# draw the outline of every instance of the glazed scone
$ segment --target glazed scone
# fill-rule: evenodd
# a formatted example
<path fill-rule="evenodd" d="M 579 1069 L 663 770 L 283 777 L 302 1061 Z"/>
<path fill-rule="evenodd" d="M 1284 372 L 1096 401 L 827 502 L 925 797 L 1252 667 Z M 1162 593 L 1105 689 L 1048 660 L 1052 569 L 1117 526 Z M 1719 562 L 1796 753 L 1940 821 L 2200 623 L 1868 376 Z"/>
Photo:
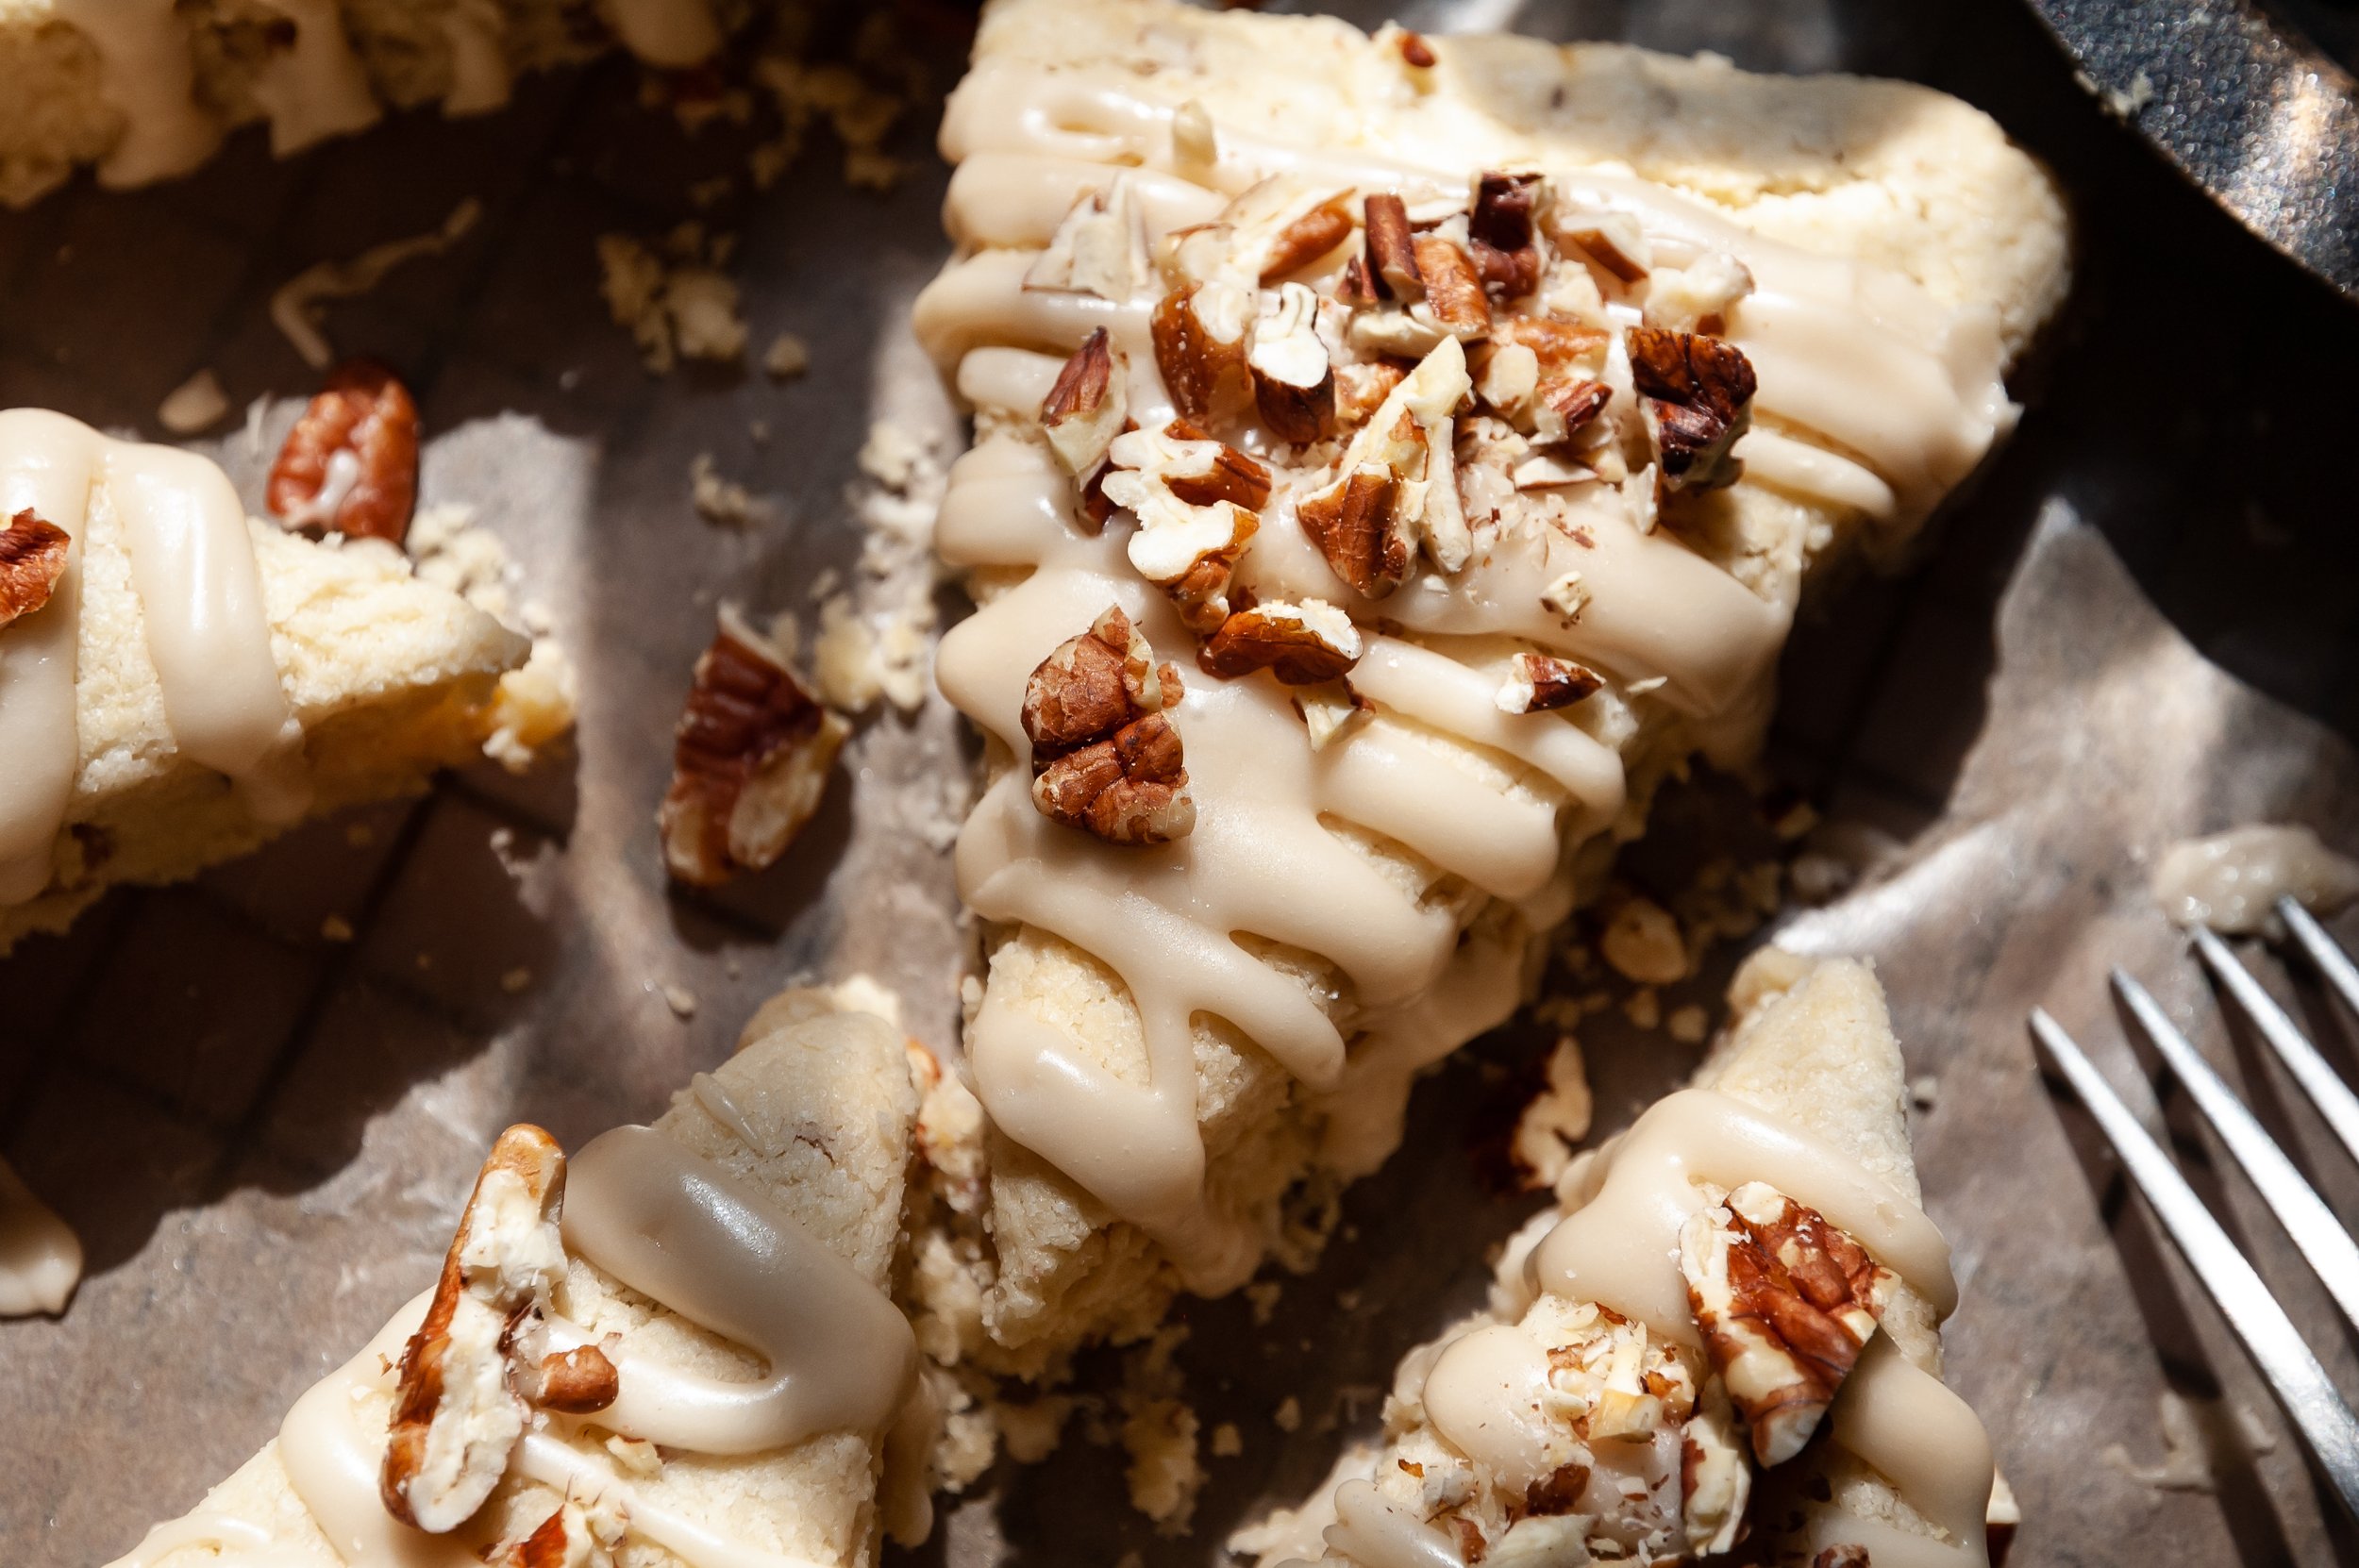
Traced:
<path fill-rule="evenodd" d="M 252 848 L 306 813 L 417 789 L 433 769 L 469 759 L 506 721 L 502 679 L 524 663 L 529 642 L 448 591 L 416 579 L 397 551 L 373 542 L 328 548 L 246 516 L 226 474 L 206 459 L 178 449 L 117 442 L 46 409 L 0 411 L 0 555 L 40 524 L 42 558 L 65 563 L 36 607 L 0 620 L 0 952 L 30 932 L 59 929 L 110 884 L 170 882 Z"/>
<path fill-rule="evenodd" d="M 135 186 L 185 174 L 210 157 L 226 128 L 266 122 L 274 153 L 281 155 L 374 124 L 387 108 L 432 103 L 452 114 L 479 113 L 506 103 L 516 75 L 590 57 L 617 42 L 652 65 L 678 68 L 701 62 L 757 8 L 747 0 L 0 0 L 0 206 L 29 203 L 89 163 L 109 186 Z"/>
<path fill-rule="evenodd" d="M 1765 728 L 1777 657 L 1806 579 L 1845 557 L 1895 555 L 2016 419 L 2002 378 L 2066 290 L 2067 225 L 2045 174 L 1980 112 L 1924 88 L 1843 77 L 1773 78 L 1618 47 L 1358 31 L 1336 21 L 1197 10 L 1164 0 L 997 0 L 943 125 L 957 258 L 917 304 L 917 332 L 975 413 L 977 443 L 953 471 L 937 541 L 981 607 L 941 645 L 939 683 L 987 736 L 986 788 L 959 842 L 961 891 L 986 928 L 987 976 L 967 1031 L 967 1075 L 985 1112 L 962 1234 L 921 1277 L 939 1342 L 993 1369 L 1042 1374 L 1080 1342 L 1144 1333 L 1179 1288 L 1218 1293 L 1313 1242 L 1301 1217 L 1395 1147 L 1413 1076 L 1513 1010 L 1531 950 L 1642 825 L 1656 782 L 1693 755 L 1741 764 Z"/>
<path fill-rule="evenodd" d="M 1741 1541 L 1750 1561 L 1971 1565 L 1988 1561 L 1983 1528 L 1995 1479 L 1989 1443 L 1972 1410 L 1941 1384 L 1940 1323 L 1956 1297 L 1945 1243 L 1924 1214 L 1906 1131 L 1903 1063 L 1874 976 L 1857 961 L 1810 961 L 1765 949 L 1736 976 L 1732 1029 L 1696 1081 L 1563 1174 L 1555 1206 L 1521 1231 L 1501 1259 L 1489 1308 L 1403 1358 L 1385 1411 L 1382 1443 L 1350 1459 L 1306 1507 L 1246 1530 L 1233 1544 L 1267 1563 L 1298 1557 L 1378 1568 L 1482 1560 L 1557 1568 L 1624 1557 L 1657 1563 L 1721 1554 Z"/>
<path fill-rule="evenodd" d="M 278 1436 L 184 1517 L 157 1526 L 116 1568 L 197 1568 L 266 1557 L 275 1565 L 530 1563 L 667 1568 L 721 1561 L 844 1568 L 874 1563 L 881 1533 L 922 1538 L 927 1523 L 923 1463 L 929 1414 L 910 1327 L 882 1293 L 901 1244 L 903 1186 L 915 1104 L 905 1042 L 883 1020 L 789 993 L 755 1017 L 730 1060 L 695 1079 L 651 1127 L 618 1127 L 564 1157 L 540 1128 L 510 1128 L 486 1163 L 439 1286 L 406 1308 L 370 1344 L 295 1404 Z M 430 1350 L 410 1340 L 431 1306 L 445 1330 Z M 879 1495 L 892 1446 L 895 1486 Z"/>

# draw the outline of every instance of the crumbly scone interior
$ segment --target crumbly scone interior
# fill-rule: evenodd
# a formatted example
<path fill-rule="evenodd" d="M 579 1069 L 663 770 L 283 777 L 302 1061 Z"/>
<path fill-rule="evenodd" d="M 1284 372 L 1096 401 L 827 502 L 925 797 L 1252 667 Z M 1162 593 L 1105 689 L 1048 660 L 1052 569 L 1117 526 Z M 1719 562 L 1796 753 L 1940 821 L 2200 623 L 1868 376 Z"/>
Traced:
<path fill-rule="evenodd" d="M 1739 1543 L 1760 1561 L 1824 1562 L 1829 1549 L 1861 1548 L 1873 1562 L 1954 1566 L 1987 1561 L 1983 1523 L 1994 1482 L 1989 1444 L 1972 1412 L 1941 1384 L 1939 1322 L 1954 1293 L 1946 1249 L 1922 1215 L 1906 1130 L 1903 1065 L 1873 974 L 1853 960 L 1814 962 L 1771 948 L 1750 959 L 1733 984 L 1734 1023 L 1689 1091 L 1673 1096 L 1560 1177 L 1556 1205 L 1527 1225 L 1501 1259 L 1489 1307 L 1403 1358 L 1386 1408 L 1382 1442 L 1350 1456 L 1307 1505 L 1245 1531 L 1233 1544 L 1268 1563 L 1297 1557 L 1384 1568 L 1429 1560 L 1420 1544 L 1466 1562 L 1490 1557 L 1567 1563 L 1628 1555 L 1654 1560 L 1718 1553 Z M 1665 1253 L 1683 1255 L 1698 1219 L 1748 1182 L 1763 1181 L 1846 1232 L 1873 1258 L 1875 1322 L 1800 1447 L 1765 1466 L 1747 1443 L 1748 1423 L 1779 1414 L 1777 1399 L 1731 1402 L 1731 1388 L 1764 1373 L 1798 1379 L 1795 1346 L 1757 1343 L 1735 1371 L 1698 1330 L 1706 1309 L 1784 1323 L 1775 1303 L 1681 1300 Z M 1645 1309 L 1644 1270 L 1614 1257 L 1627 1245 L 1672 1285 L 1668 1312 Z M 1526 1394 L 1518 1358 L 1529 1358 L 1538 1380 Z M 1678 1168 L 1651 1176 L 1644 1167 L 1668 1159 Z"/>
<path fill-rule="evenodd" d="M 599 1346 L 619 1369 L 620 1400 L 588 1415 L 538 1414 L 482 1509 L 445 1535 L 398 1526 L 379 1497 L 378 1474 L 396 1397 L 392 1371 L 427 1302 L 414 1301 L 368 1346 L 298 1402 L 278 1436 L 184 1518 L 158 1526 L 117 1568 L 185 1568 L 265 1555 L 274 1564 L 392 1560 L 426 1564 L 560 1560 L 503 1555 L 567 1509 L 598 1524 L 601 1554 L 567 1560 L 645 1568 L 704 1568 L 718 1563 L 846 1568 L 873 1562 L 885 1527 L 906 1530 L 922 1505 L 922 1441 L 910 1485 L 880 1500 L 888 1429 L 820 1429 L 752 1449 L 737 1433 L 794 1404 L 797 1389 L 876 1365 L 887 1396 L 916 1400 L 914 1346 L 882 1293 L 901 1252 L 903 1189 L 916 1105 L 905 1043 L 883 1021 L 790 993 L 750 1023 L 735 1057 L 695 1081 L 649 1129 L 619 1129 L 660 1151 L 585 1193 L 578 1149 L 566 1202 L 613 1208 L 606 1222 L 680 1243 L 686 1220 L 663 1205 L 699 1206 L 747 1232 L 785 1227 L 831 1257 L 858 1301 L 796 1317 L 792 1299 L 823 1284 L 758 1240 L 733 1244 L 672 1301 L 641 1292 L 585 1256 L 575 1217 L 566 1221 L 563 1268 L 547 1306 L 570 1341 Z M 796 1324 L 797 1343 L 753 1347 L 761 1328 L 728 1319 L 751 1315 Z M 865 1343 L 872 1313 L 900 1335 Z"/>
<path fill-rule="evenodd" d="M 944 128 L 957 259 L 918 304 L 918 333 L 976 413 L 977 445 L 954 469 L 937 540 L 973 584 L 979 611 L 944 640 L 940 683 L 987 737 L 986 789 L 959 842 L 961 890 L 986 927 L 987 975 L 966 1038 L 990 1179 L 970 1191 L 964 1277 L 931 1276 L 939 1336 L 982 1365 L 1037 1375 L 1085 1340 L 1144 1332 L 1176 1289 L 1218 1292 L 1313 1243 L 1304 1216 L 1394 1147 L 1411 1077 L 1513 1009 L 1533 937 L 1559 923 L 1683 758 L 1744 760 L 1765 723 L 1773 665 L 1806 575 L 1837 556 L 1899 548 L 2014 420 L 2000 375 L 2058 301 L 2066 270 L 2063 213 L 2041 172 L 1976 110 L 1923 89 L 1845 78 L 1781 80 L 1622 49 L 1360 32 L 1329 20 L 1207 13 L 1156 0 L 1009 0 L 991 8 Z M 1183 743 L 1194 827 L 1169 843 L 1109 843 L 1035 809 L 1028 677 L 1113 606 L 1185 686 L 1162 716 Z M 1364 592 L 1303 522 L 1372 446 L 1363 437 L 1426 384 L 1452 391 L 1417 462 L 1448 462 L 1464 537 L 1453 550 L 1433 519 L 1399 582 Z M 1398 195 L 1415 236 L 1478 254 L 1479 175 L 1537 175 L 1532 276 L 1491 295 L 1473 329 L 1370 293 L 1365 201 Z M 1759 375 L 1734 483 L 1666 489 L 1659 441 L 1633 388 L 1627 332 L 1656 325 L 1734 346 Z M 1228 289 L 1239 346 L 1317 347 L 1336 388 L 1332 430 L 1281 441 L 1260 396 L 1179 427 L 1166 323 Z M 1203 504 L 1094 524 L 1078 478 L 1151 498 L 1215 442 L 1267 478 L 1225 564 L 1233 599 L 1206 620 L 1198 579 L 1148 575 L 1149 534 L 1208 522 Z M 1352 645 L 1339 690 L 1201 668 L 1245 607 L 1276 603 Z M 1106 355 L 1134 433 L 1076 475 L 1043 420 L 1084 352 Z M 1531 343 L 1610 396 L 1579 440 L 1550 430 L 1511 348 Z M 1571 668 L 1597 690 L 1541 711 L 1528 672 Z"/>

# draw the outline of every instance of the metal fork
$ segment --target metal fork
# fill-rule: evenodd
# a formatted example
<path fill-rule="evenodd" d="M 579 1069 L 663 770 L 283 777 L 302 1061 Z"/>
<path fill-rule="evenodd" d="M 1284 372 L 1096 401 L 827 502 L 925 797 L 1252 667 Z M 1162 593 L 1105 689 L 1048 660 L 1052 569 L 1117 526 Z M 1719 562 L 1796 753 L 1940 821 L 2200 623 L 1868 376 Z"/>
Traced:
<path fill-rule="evenodd" d="M 2354 1520 L 2359 1520 L 2359 1424 L 2281 1306 L 2166 1154 L 2047 1010 L 2035 1008 L 2029 1019 L 2033 1037 L 2090 1111 L 2194 1272 L 2208 1289 Z M 2349 1320 L 2359 1328 L 2359 1246 L 2234 1093 L 2167 1018 L 2146 988 L 2117 967 L 2111 974 L 2112 988 L 2261 1193 Z M 2194 942 L 2200 959 L 2306 1092 L 2353 1158 L 2359 1159 L 2359 1098 L 2218 937 L 2199 927 Z M 2296 945 L 2354 1016 L 2359 1016 L 2359 966 L 2299 903 L 2284 897 L 2275 908 Z"/>

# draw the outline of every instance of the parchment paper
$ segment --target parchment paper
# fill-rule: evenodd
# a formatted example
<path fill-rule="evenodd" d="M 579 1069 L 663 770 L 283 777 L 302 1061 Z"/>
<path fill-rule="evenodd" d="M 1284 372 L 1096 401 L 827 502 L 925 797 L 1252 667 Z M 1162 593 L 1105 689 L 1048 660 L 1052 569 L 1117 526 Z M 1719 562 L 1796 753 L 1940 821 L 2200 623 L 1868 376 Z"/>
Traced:
<path fill-rule="evenodd" d="M 578 754 L 521 780 L 478 767 L 411 801 L 315 826 L 187 889 L 112 895 L 74 930 L 0 961 L 0 1147 L 81 1231 L 92 1273 L 62 1320 L 0 1324 L 0 1564 L 57 1568 L 112 1557 L 266 1441 L 286 1406 L 429 1277 L 483 1145 L 506 1121 L 529 1116 L 569 1142 L 655 1110 L 779 983 L 867 971 L 900 992 L 916 1035 L 947 1048 L 965 944 L 946 859 L 925 835 L 966 755 L 944 707 L 867 722 L 812 833 L 784 866 L 713 897 L 666 888 L 650 826 L 685 676 L 723 592 L 761 610 L 800 607 L 829 566 L 856 583 L 855 453 L 879 416 L 953 447 L 956 422 L 899 322 L 942 254 L 929 124 L 901 137 L 914 171 L 889 199 L 845 190 L 825 140 L 777 192 L 697 211 L 686 186 L 733 162 L 727 126 L 692 141 L 637 106 L 637 74 L 613 63 L 525 88 L 509 112 L 457 125 L 421 115 L 281 165 L 249 134 L 192 182 L 125 196 L 77 189 L 0 223 L 0 397 L 157 436 L 156 401 L 201 364 L 268 410 L 259 445 L 234 428 L 209 443 L 250 496 L 311 377 L 266 320 L 269 291 L 309 262 L 432 227 L 468 193 L 486 214 L 462 245 L 328 315 L 337 347 L 392 358 L 417 388 L 429 432 L 425 498 L 467 501 L 506 542 L 583 670 Z M 1770 768 L 1837 820 L 1878 826 L 1904 847 L 1878 882 L 1782 926 L 1780 941 L 1876 958 L 1930 1103 L 1918 1129 L 1929 1204 L 1956 1246 L 1966 1299 L 1951 1328 L 1951 1376 L 1987 1421 L 2026 1513 L 2016 1563 L 2348 1561 L 2287 1428 L 2074 1111 L 2040 1085 L 2020 1020 L 2045 1002 L 2142 1106 L 2154 1102 L 2103 998 L 2108 963 L 2143 975 L 2350 1214 L 2359 1183 L 2309 1114 L 2229 1033 L 2144 889 L 2150 853 L 2183 833 L 2262 818 L 2302 819 L 2358 847 L 2359 606 L 2345 465 L 2354 320 L 2160 170 L 2082 95 L 2036 29 L 2009 4 L 1466 4 L 1403 8 L 1403 20 L 1718 49 L 1756 68 L 1871 70 L 1924 78 L 1988 107 L 2057 168 L 2082 209 L 2084 276 L 2070 317 L 2024 380 L 2032 413 L 1915 575 L 1832 594 L 1790 655 Z M 1242 1299 L 1188 1307 L 1182 1360 L 1206 1429 L 1236 1422 L 1244 1452 L 1212 1467 L 1193 1535 L 1164 1540 L 1123 1506 L 1120 1456 L 1076 1438 L 1041 1469 L 987 1477 L 921 1555 L 951 1561 L 1201 1563 L 1263 1502 L 1295 1500 L 1374 1413 L 1397 1355 L 1480 1296 L 1484 1249 L 1532 1207 L 1487 1181 L 1485 1147 L 1548 1032 L 1518 1025 L 1420 1089 L 1408 1149 L 1351 1196 L 1337 1244 L 1261 1326 Z M 813 343 L 814 372 L 798 382 L 699 368 L 653 380 L 595 298 L 594 236 L 658 233 L 692 215 L 736 233 L 756 354 L 782 327 Z M 2359 1392 L 2352 1342 L 2238 1176 L 2198 1175 L 2347 1390 Z M 1690 1068 L 1695 1052 L 1606 1017 L 1582 1026 L 1607 1131 Z M 2156 1400 L 2171 1387 L 2222 1437 L 2216 1493 L 2160 1490 L 2128 1473 L 2164 1457 Z M 773 513 L 740 530 L 694 515 L 687 474 L 702 451 Z M 1731 955 L 1665 1001 L 1715 1001 Z M 2173 1120 L 2183 1159 L 2201 1173 L 2210 1141 Z M 2315 1008 L 2316 1031 L 2347 1059 L 2350 1036 Z M 1271 1420 L 1289 1393 L 1304 1417 L 1291 1434 Z"/>

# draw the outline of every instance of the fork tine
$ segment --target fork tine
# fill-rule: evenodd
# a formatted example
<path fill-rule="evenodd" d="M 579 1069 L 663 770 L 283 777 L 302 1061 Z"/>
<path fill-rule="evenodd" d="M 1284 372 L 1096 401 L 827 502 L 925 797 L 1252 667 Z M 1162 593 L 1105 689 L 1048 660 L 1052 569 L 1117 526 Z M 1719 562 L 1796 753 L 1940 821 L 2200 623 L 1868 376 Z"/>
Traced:
<path fill-rule="evenodd" d="M 2254 1025 L 2315 1103 L 2329 1126 L 2354 1158 L 2359 1159 L 2359 1098 L 2290 1018 L 2218 937 L 2200 926 L 2195 933 L 2195 943 L 2201 960 Z"/>
<path fill-rule="evenodd" d="M 2274 910 L 2325 980 L 2353 1014 L 2359 1014 L 2359 966 L 2304 907 L 2290 896 L 2280 896 Z"/>
<path fill-rule="evenodd" d="M 2159 1145 L 2150 1138 L 2073 1041 L 2044 1009 L 2035 1009 L 2029 1019 L 2033 1034 L 2100 1126 L 2185 1259 L 2208 1291 L 2309 1446 L 2351 1517 L 2359 1521 L 2359 1421 L 2340 1399 L 2293 1324 Z"/>
<path fill-rule="evenodd" d="M 2171 1023 L 2149 993 L 2124 971 L 2115 969 L 2111 981 L 2140 1028 L 2149 1036 L 2263 1196 L 2354 1327 L 2359 1327 L 2359 1248 L 2243 1103 Z"/>

